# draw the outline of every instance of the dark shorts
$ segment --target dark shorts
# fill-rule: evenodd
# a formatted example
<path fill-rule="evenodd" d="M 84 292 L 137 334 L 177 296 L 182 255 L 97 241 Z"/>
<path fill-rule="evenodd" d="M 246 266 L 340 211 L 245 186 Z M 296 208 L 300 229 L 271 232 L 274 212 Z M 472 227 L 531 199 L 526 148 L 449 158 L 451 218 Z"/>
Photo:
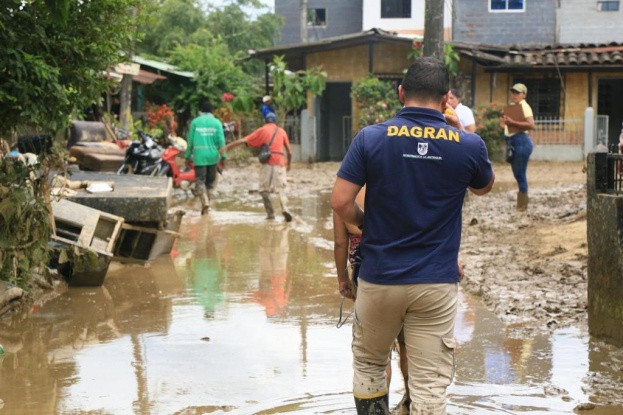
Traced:
<path fill-rule="evenodd" d="M 195 175 L 196 185 L 199 186 L 204 183 L 206 190 L 212 190 L 214 187 L 217 175 L 217 165 L 211 165 L 207 166 L 195 166 Z"/>

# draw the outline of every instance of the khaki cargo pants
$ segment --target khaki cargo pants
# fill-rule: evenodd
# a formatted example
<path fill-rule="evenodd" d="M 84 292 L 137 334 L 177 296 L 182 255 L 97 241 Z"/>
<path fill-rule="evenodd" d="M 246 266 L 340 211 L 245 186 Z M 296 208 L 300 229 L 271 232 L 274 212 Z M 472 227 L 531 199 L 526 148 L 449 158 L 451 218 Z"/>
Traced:
<path fill-rule="evenodd" d="M 411 407 L 411 414 L 424 415 L 446 415 L 446 389 L 451 383 L 454 376 L 454 354 L 455 342 L 453 337 L 457 303 L 458 283 L 444 284 L 381 285 L 370 283 L 360 278 L 357 290 L 352 346 L 354 361 L 353 366 L 354 370 L 353 389 L 355 397 L 361 399 L 370 399 L 388 394 L 388 389 L 385 377 L 385 369 L 389 361 L 392 345 L 398 334 L 403 328 L 408 359 L 409 387 L 412 402 Z"/>

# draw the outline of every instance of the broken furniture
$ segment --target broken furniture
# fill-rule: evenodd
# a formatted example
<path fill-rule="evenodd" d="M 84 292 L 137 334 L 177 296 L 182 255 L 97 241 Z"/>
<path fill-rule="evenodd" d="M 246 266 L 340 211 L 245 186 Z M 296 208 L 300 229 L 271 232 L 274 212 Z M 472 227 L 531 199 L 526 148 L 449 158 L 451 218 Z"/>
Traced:
<path fill-rule="evenodd" d="M 122 165 L 125 158 L 125 150 L 129 140 L 119 140 L 115 135 L 110 126 L 101 122 L 81 121 L 73 120 L 69 132 L 67 147 L 69 151 L 69 156 L 75 159 L 81 170 L 115 172 Z"/>
<path fill-rule="evenodd" d="M 112 252 L 114 260 L 122 262 L 143 263 L 170 252 L 177 237 L 183 211 L 176 212 L 172 216 L 168 212 L 173 191 L 172 179 L 167 177 L 155 177 L 140 175 L 118 175 L 101 172 L 88 172 L 80 171 L 71 173 L 70 180 L 74 182 L 92 182 L 96 181 L 105 182 L 114 181 L 114 191 L 107 193 L 88 193 L 81 189 L 68 196 L 68 199 L 86 206 L 124 218 L 115 246 Z"/>
<path fill-rule="evenodd" d="M 97 256 L 95 261 L 83 261 L 79 268 L 72 260 L 59 263 L 58 270 L 66 279 L 69 285 L 99 286 L 103 283 L 124 219 L 121 217 L 110 214 L 64 199 L 50 201 L 54 220 L 54 232 L 51 240 L 67 247 L 74 246 L 94 252 Z"/>

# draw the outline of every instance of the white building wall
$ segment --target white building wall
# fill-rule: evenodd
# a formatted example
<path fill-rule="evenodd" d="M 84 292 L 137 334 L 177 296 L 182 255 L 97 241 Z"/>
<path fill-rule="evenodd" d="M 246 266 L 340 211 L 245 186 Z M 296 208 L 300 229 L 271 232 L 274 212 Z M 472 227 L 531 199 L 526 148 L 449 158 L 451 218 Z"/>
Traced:
<path fill-rule="evenodd" d="M 411 12 L 412 15 L 410 19 L 381 18 L 381 0 L 363 0 L 363 31 L 375 28 L 379 28 L 387 31 L 391 31 L 408 34 L 412 34 L 420 32 L 423 33 L 424 28 L 425 0 L 412 0 Z M 451 33 L 450 29 L 452 20 L 452 0 L 438 0 L 445 2 L 444 17 L 444 27 L 447 33 Z"/>

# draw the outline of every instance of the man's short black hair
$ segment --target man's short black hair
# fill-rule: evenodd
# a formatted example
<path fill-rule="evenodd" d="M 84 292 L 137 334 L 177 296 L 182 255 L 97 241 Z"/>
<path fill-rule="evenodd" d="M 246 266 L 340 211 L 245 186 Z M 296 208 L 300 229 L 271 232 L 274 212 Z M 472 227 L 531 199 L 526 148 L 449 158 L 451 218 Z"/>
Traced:
<path fill-rule="evenodd" d="M 213 110 L 213 108 L 210 102 L 208 101 L 204 101 L 201 103 L 200 110 L 203 113 L 211 113 Z"/>
<path fill-rule="evenodd" d="M 420 57 L 409 68 L 403 79 L 402 84 L 406 98 L 417 98 L 421 100 L 429 101 L 436 101 L 441 100 L 442 96 L 448 93 L 450 87 L 449 82 L 449 72 L 442 60 L 432 57 Z"/>
<path fill-rule="evenodd" d="M 450 91 L 454 97 L 455 97 L 460 100 L 462 97 L 461 93 L 458 89 L 454 88 L 451 88 Z"/>

